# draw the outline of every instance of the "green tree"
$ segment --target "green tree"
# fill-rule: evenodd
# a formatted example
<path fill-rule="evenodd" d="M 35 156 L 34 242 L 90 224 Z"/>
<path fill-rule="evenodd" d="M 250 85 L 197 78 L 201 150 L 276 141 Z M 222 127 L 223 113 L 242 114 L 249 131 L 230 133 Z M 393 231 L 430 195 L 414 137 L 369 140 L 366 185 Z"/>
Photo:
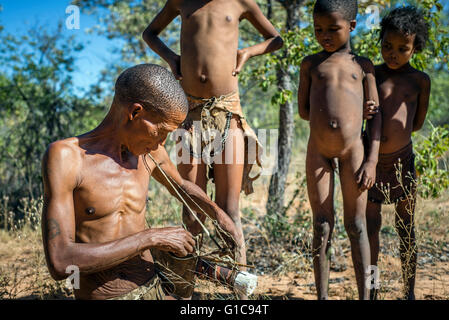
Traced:
<path fill-rule="evenodd" d="M 74 42 L 73 38 L 65 38 L 61 36 L 62 24 L 56 30 L 50 33 L 43 28 L 34 28 L 21 37 L 1 32 L 0 57 L 2 68 L 0 72 L 0 193 L 4 195 L 8 195 L 13 206 L 18 204 L 19 199 L 23 197 L 38 198 L 42 193 L 42 185 L 40 165 L 42 156 L 47 146 L 50 142 L 80 133 L 94 126 L 100 110 L 87 99 L 78 97 L 73 94 L 74 88 L 71 76 L 74 70 L 75 54 L 83 48 Z"/>

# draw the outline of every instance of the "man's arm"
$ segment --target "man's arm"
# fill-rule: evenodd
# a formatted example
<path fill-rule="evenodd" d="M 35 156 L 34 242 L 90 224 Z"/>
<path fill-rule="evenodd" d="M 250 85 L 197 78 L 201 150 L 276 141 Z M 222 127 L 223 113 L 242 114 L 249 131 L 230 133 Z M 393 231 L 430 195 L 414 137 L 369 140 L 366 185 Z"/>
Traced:
<path fill-rule="evenodd" d="M 163 146 L 159 146 L 159 148 L 151 154 L 155 160 L 168 177 L 172 179 L 175 183 L 171 182 L 194 212 L 201 212 L 201 209 L 212 219 L 217 221 L 223 230 L 227 232 L 239 243 L 242 239 L 239 239 L 238 233 L 233 222 L 227 214 L 214 202 L 210 199 L 202 189 L 193 183 L 182 178 L 174 164 L 169 158 L 168 154 Z M 169 192 L 179 200 L 182 201 L 176 192 L 158 168 L 154 168 L 152 175 L 156 180 L 167 188 Z M 198 224 L 192 229 L 200 230 Z M 193 199 L 198 205 L 198 206 L 189 199 L 189 197 Z M 186 192 L 188 196 L 185 195 Z"/>
<path fill-rule="evenodd" d="M 241 0 L 244 10 L 242 17 L 246 19 L 257 29 L 260 34 L 264 37 L 265 41 L 256 45 L 238 50 L 236 67 L 233 72 L 234 76 L 239 74 L 241 71 L 245 62 L 252 57 L 272 52 L 279 49 L 283 46 L 283 41 L 278 32 L 267 18 L 263 14 L 257 3 L 253 0 Z"/>
<path fill-rule="evenodd" d="M 178 80 L 182 79 L 180 64 L 180 56 L 178 55 L 165 45 L 158 36 L 179 14 L 178 5 L 178 0 L 168 0 L 163 8 L 144 31 L 142 37 L 149 47 L 163 59 L 168 63 L 173 73 Z"/>
<path fill-rule="evenodd" d="M 52 277 L 57 280 L 65 279 L 70 274 L 66 274 L 66 268 L 70 265 L 76 265 L 83 274 L 93 273 L 111 268 L 139 254 L 143 251 L 153 247 L 161 248 L 162 250 L 171 251 L 180 256 L 184 256 L 193 251 L 194 242 L 191 236 L 181 228 L 148 229 L 131 236 L 101 244 L 75 243 L 75 218 L 73 192 L 77 186 L 81 163 L 80 156 L 73 147 L 62 142 L 55 142 L 49 146 L 43 158 L 42 171 L 44 182 L 44 204 L 42 218 L 42 233 L 44 249 L 48 268 Z"/>
<path fill-rule="evenodd" d="M 371 188 L 374 186 L 376 179 L 376 168 L 378 160 L 382 127 L 381 111 L 372 116 L 371 120 L 367 120 L 367 128 L 369 139 L 369 150 L 367 158 L 360 171 L 357 178 L 357 183 L 361 183 L 361 190 L 363 191 Z M 375 76 L 375 70 L 374 66 L 370 60 L 363 58 L 360 63 L 365 74 L 365 78 L 363 82 L 364 92 L 364 101 L 372 101 L 374 106 L 379 106 L 379 99 Z"/>
<path fill-rule="evenodd" d="M 430 78 L 427 74 L 423 74 L 421 82 L 421 90 L 418 99 L 418 106 L 416 114 L 413 123 L 413 131 L 417 131 L 421 129 L 425 121 L 428 109 L 431 89 L 431 82 Z"/>
<path fill-rule="evenodd" d="M 309 121 L 310 103 L 310 91 L 311 81 L 310 77 L 311 59 L 307 57 L 303 59 L 300 68 L 300 77 L 298 93 L 298 109 L 300 117 L 305 120 Z"/>

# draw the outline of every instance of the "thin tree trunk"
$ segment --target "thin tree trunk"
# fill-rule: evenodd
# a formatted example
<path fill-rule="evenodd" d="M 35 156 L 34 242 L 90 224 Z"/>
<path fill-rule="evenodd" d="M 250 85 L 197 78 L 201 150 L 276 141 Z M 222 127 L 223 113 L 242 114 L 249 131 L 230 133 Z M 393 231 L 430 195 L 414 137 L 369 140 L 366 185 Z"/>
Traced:
<path fill-rule="evenodd" d="M 267 14 L 266 14 L 268 19 L 271 20 L 272 16 L 272 0 L 267 0 Z"/>
<path fill-rule="evenodd" d="M 269 194 L 267 204 L 267 213 L 270 214 L 282 212 L 284 205 L 285 186 L 290 162 L 294 129 L 294 106 L 292 100 L 280 106 L 279 121 L 278 154 L 278 160 L 277 171 L 272 175 L 269 188 Z M 299 13 L 299 9 L 305 0 L 278 0 L 282 5 L 286 11 L 287 15 L 287 19 L 285 24 L 286 30 L 290 30 L 299 25 L 300 20 Z M 279 90 L 287 90 L 293 92 L 295 91 L 295 83 L 292 76 L 289 71 L 281 68 L 277 72 L 277 82 Z M 281 54 L 285 57 L 288 53 L 287 48 L 283 48 Z"/>

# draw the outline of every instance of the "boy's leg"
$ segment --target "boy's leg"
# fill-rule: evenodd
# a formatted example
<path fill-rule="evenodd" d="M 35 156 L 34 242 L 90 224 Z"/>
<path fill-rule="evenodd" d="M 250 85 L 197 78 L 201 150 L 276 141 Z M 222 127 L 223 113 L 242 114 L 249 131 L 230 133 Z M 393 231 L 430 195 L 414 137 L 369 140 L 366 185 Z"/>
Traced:
<path fill-rule="evenodd" d="M 344 212 L 344 222 L 347 233 L 351 243 L 352 256 L 360 299 L 367 300 L 369 295 L 366 289 L 366 283 L 368 267 L 370 263 L 370 248 L 366 226 L 367 192 L 360 192 L 359 187 L 356 181 L 356 173 L 361 168 L 364 158 L 362 142 L 360 141 L 347 156 L 340 160 L 340 177 L 342 189 Z"/>
<path fill-rule="evenodd" d="M 190 163 L 179 163 L 177 168 L 182 178 L 186 180 L 194 183 L 200 187 L 203 191 L 207 192 L 207 169 L 206 164 L 199 161 L 190 157 Z M 190 213 L 184 205 L 183 208 L 183 221 L 189 231 L 194 235 L 196 235 L 202 232 L 194 217 Z M 201 221 L 204 221 L 206 217 L 197 211 L 197 215 Z M 186 152 L 185 150 L 182 152 Z"/>
<path fill-rule="evenodd" d="M 381 204 L 368 201 L 367 206 L 366 216 L 368 237 L 369 238 L 371 257 L 371 265 L 377 266 L 378 261 L 379 249 L 380 245 L 379 236 L 382 221 L 381 212 Z M 377 289 L 370 289 L 370 300 L 377 300 Z"/>
<path fill-rule="evenodd" d="M 225 144 L 225 147 L 222 153 L 216 156 L 214 160 L 214 174 L 216 194 L 215 201 L 219 207 L 227 213 L 235 224 L 238 234 L 239 232 L 240 240 L 237 244 L 236 261 L 246 265 L 246 249 L 241 220 L 239 204 L 244 165 L 244 157 L 245 147 L 244 134 L 239 123 L 238 116 L 234 116 L 231 120 L 229 134 Z M 239 294 L 239 299 L 247 299 L 245 295 Z M 216 161 L 217 157 L 220 157 L 220 161 Z"/>
<path fill-rule="evenodd" d="M 396 205 L 396 216 L 395 223 L 396 229 L 400 238 L 400 254 L 405 292 L 405 298 L 409 300 L 415 300 L 414 292 L 416 272 L 417 254 L 417 250 L 414 225 L 414 218 L 416 198 L 412 197 L 403 201 L 399 201 Z"/>
<path fill-rule="evenodd" d="M 307 186 L 309 199 L 313 214 L 313 257 L 314 273 L 318 300 L 328 299 L 328 290 L 330 258 L 328 255 L 331 243 L 331 237 L 334 225 L 334 209 L 333 205 L 334 187 L 334 172 L 332 167 L 331 160 L 324 157 L 316 151 L 314 145 L 309 140 L 306 163 Z"/>

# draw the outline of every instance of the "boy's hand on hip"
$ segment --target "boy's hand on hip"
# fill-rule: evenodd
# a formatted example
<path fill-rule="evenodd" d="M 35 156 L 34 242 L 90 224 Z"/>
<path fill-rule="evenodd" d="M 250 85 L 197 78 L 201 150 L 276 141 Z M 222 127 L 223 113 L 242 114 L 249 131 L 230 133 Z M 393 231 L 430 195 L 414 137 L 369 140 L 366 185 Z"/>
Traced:
<path fill-rule="evenodd" d="M 233 71 L 232 75 L 235 76 L 236 76 L 240 73 L 243 68 L 243 67 L 246 62 L 250 57 L 250 56 L 249 52 L 243 49 L 242 50 L 238 50 L 237 54 L 237 58 L 236 67 Z"/>
<path fill-rule="evenodd" d="M 379 111 L 379 107 L 375 101 L 371 100 L 365 102 L 364 107 L 363 113 L 363 117 L 365 120 L 369 120 L 373 118 L 373 116 L 377 114 Z"/>
<path fill-rule="evenodd" d="M 181 60 L 181 56 L 177 55 L 176 56 L 173 60 L 169 62 L 169 66 L 170 66 L 172 72 L 177 80 L 182 80 L 181 68 L 180 64 Z"/>
<path fill-rule="evenodd" d="M 357 174 L 356 181 L 359 186 L 360 191 L 363 192 L 370 189 L 374 186 L 376 179 L 376 169 L 377 163 L 373 161 L 365 161 Z"/>

